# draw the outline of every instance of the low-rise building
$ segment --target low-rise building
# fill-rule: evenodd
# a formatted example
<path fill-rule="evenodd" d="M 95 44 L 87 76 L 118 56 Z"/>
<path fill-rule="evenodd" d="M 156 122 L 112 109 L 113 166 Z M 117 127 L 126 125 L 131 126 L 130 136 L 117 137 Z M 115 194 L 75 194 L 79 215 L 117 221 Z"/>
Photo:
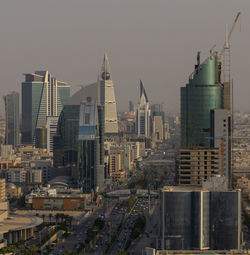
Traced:
<path fill-rule="evenodd" d="M 41 218 L 34 216 L 27 216 L 9 213 L 9 206 L 8 201 L 0 201 L 0 240 L 4 240 L 4 242 L 3 243 L 7 245 L 16 243 L 20 241 L 25 241 L 29 239 L 34 236 L 34 230 L 38 225 L 42 224 L 43 220 Z"/>
<path fill-rule="evenodd" d="M 50 186 L 38 188 L 34 190 L 29 194 L 25 196 L 25 202 L 27 207 L 37 210 L 80 210 L 84 209 L 86 203 L 89 202 L 89 198 L 90 198 L 89 194 L 83 194 L 80 189 L 71 189 L 67 187 L 67 184 L 57 182 Z"/>

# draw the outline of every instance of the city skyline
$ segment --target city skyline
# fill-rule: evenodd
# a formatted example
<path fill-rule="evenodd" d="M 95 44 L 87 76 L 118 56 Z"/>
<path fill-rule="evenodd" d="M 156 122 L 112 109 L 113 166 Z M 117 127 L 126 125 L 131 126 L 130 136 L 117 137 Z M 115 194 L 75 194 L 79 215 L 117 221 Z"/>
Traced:
<path fill-rule="evenodd" d="M 164 102 L 169 112 L 179 112 L 180 107 L 179 96 L 179 89 L 186 81 L 186 76 L 190 74 L 193 69 L 189 68 L 195 63 L 194 54 L 200 49 L 202 53 L 202 60 L 208 56 L 210 48 L 215 44 L 218 51 L 223 47 L 226 23 L 230 27 L 238 11 L 242 11 L 242 20 L 235 30 L 231 40 L 232 66 L 232 77 L 237 88 L 234 92 L 234 110 L 249 110 L 247 102 L 248 89 L 247 85 L 248 47 L 247 43 L 249 18 L 246 14 L 250 8 L 250 4 L 245 1 L 212 1 L 201 3 L 196 0 L 185 2 L 178 1 L 174 3 L 144 1 L 142 5 L 140 0 L 133 3 L 129 1 L 125 3 L 108 0 L 107 2 L 98 4 L 91 1 L 69 3 L 65 1 L 55 1 L 49 5 L 47 20 L 40 15 L 47 9 L 46 4 L 34 4 L 29 0 L 25 0 L 20 3 L 6 3 L 3 7 L 0 20 L 3 38 L 3 42 L 0 48 L 4 61 L 0 72 L 3 84 L 1 93 L 6 94 L 11 90 L 20 92 L 20 85 L 22 78 L 22 74 L 30 70 L 48 70 L 72 85 L 72 94 L 77 91 L 80 85 L 86 85 L 94 81 L 101 68 L 100 63 L 101 56 L 107 52 L 111 60 L 112 72 L 118 104 L 118 112 L 127 110 L 130 98 L 136 104 L 137 86 L 139 79 L 143 79 L 153 103 L 157 101 Z M 41 10 L 35 13 L 35 8 Z M 106 13 L 112 13 L 112 15 L 103 15 Z M 3 112 L 3 102 L 0 110 Z"/>
<path fill-rule="evenodd" d="M 57 0 L 51 1 L 13 0 L 5 3 L 0 10 L 1 52 L 2 67 L 0 73 L 2 83 L 1 92 L 3 108 L 0 103 L 0 254 L 53 254 L 60 255 L 94 254 L 127 255 L 250 254 L 250 108 L 248 104 L 248 70 L 250 55 L 248 41 L 250 18 L 250 1 L 221 0 L 199 1 L 131 0 L 79 1 Z"/>

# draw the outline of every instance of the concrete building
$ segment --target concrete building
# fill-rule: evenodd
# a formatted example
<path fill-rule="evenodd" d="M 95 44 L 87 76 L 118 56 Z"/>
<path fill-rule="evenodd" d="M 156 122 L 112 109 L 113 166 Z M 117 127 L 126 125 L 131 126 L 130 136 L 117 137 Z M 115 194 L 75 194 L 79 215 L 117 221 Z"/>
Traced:
<path fill-rule="evenodd" d="M 130 100 L 129 103 L 129 112 L 134 112 L 134 105 L 133 101 Z"/>
<path fill-rule="evenodd" d="M 162 116 L 156 116 L 156 115 L 152 117 L 153 127 L 153 134 L 152 132 L 153 140 L 156 142 L 162 142 L 164 138 L 164 125 L 163 121 Z"/>
<path fill-rule="evenodd" d="M 48 116 L 47 119 L 47 125 L 46 123 L 47 129 L 47 152 L 49 153 L 53 153 L 53 143 L 54 137 L 56 134 L 57 130 L 58 118 L 60 117 L 56 116 Z"/>
<path fill-rule="evenodd" d="M 100 86 L 101 91 L 100 96 L 101 103 L 104 107 L 104 119 L 104 130 L 105 134 L 117 134 L 118 132 L 118 125 L 117 116 L 116 101 L 115 96 L 114 87 L 111 74 L 110 67 L 107 55 L 105 52 L 101 73 Z"/>
<path fill-rule="evenodd" d="M 40 170 L 42 171 L 42 182 L 45 183 L 49 183 L 47 182 L 51 179 L 51 175 L 52 161 L 50 160 L 32 160 L 31 162 L 30 160 L 30 165 L 31 169 Z"/>
<path fill-rule="evenodd" d="M 29 73 L 25 74 L 25 80 L 22 84 L 22 142 L 25 144 L 34 144 L 36 139 L 36 129 L 41 128 L 46 126 L 46 120 L 47 116 L 59 116 L 64 106 L 69 98 L 70 92 L 70 87 L 67 83 L 59 81 L 55 78 L 47 71 L 35 71 L 35 73 Z"/>
<path fill-rule="evenodd" d="M 240 249 L 242 241 L 241 238 L 241 194 L 240 190 L 228 191 L 219 191 L 199 190 L 183 188 L 176 186 L 174 187 L 166 187 L 161 190 L 160 219 L 160 233 L 158 245 L 164 250 L 221 250 Z"/>
<path fill-rule="evenodd" d="M 83 197 L 75 197 L 71 196 L 73 197 L 34 197 L 32 201 L 32 209 L 39 210 L 83 210 L 85 206 L 85 198 Z"/>
<path fill-rule="evenodd" d="M 210 126 L 211 134 L 211 142 L 210 140 L 211 147 L 218 148 L 220 152 L 222 161 L 223 175 L 231 182 L 232 177 L 231 168 L 231 151 L 230 130 L 230 118 L 228 114 L 229 114 L 227 109 L 213 109 L 215 110 L 211 110 L 211 128 Z"/>
<path fill-rule="evenodd" d="M 5 144 L 8 145 L 12 145 L 14 149 L 19 143 L 20 128 L 19 115 L 19 94 L 16 92 L 11 92 L 11 93 L 3 97 L 4 98 L 5 108 Z"/>
<path fill-rule="evenodd" d="M 11 157 L 14 153 L 13 146 L 11 145 L 5 145 L 1 144 L 0 148 L 0 152 L 1 158 L 8 159 L 12 158 Z"/>
<path fill-rule="evenodd" d="M 38 188 L 34 190 L 29 194 L 25 196 L 25 200 L 26 206 L 38 210 L 83 210 L 88 199 L 88 195 L 82 194 L 82 189 L 70 189 L 66 183 L 60 182 L 56 182 L 46 187 Z"/>
<path fill-rule="evenodd" d="M 113 172 L 117 172 L 123 169 L 122 160 L 122 152 L 114 152 L 109 154 L 109 170 L 111 177 Z"/>
<path fill-rule="evenodd" d="M 231 249 L 233 250 L 157 250 L 153 248 L 146 247 L 145 250 L 145 255 L 246 255 L 250 254 L 250 250 L 249 249 L 239 250 Z"/>
<path fill-rule="evenodd" d="M 22 195 L 23 194 L 22 191 L 21 187 L 19 187 L 12 183 L 7 183 L 6 186 L 6 195 L 8 199 L 15 198 L 20 198 Z"/>
<path fill-rule="evenodd" d="M 7 201 L 0 201 L 0 212 L 1 210 L 0 219 L 0 239 L 4 241 L 6 245 L 14 244 L 20 241 L 25 241 L 33 237 L 34 235 L 34 230 L 38 225 L 42 224 L 43 220 L 41 218 L 34 216 L 26 216 L 15 214 L 13 214 L 9 213 L 9 205 Z"/>
<path fill-rule="evenodd" d="M 223 168 L 220 151 L 218 148 L 193 147 L 194 148 L 180 148 L 178 156 L 178 181 L 179 185 L 192 186 L 202 186 L 203 182 L 210 179 L 213 176 L 218 174 L 223 175 Z"/>
<path fill-rule="evenodd" d="M 0 180 L 0 200 L 6 200 L 6 180 L 2 178 Z"/>
<path fill-rule="evenodd" d="M 138 136 L 142 136 L 149 137 L 151 134 L 151 113 L 149 101 L 144 87 L 142 81 L 140 81 L 140 101 L 139 101 L 136 113 L 136 131 Z"/>
<path fill-rule="evenodd" d="M 27 183 L 32 184 L 38 184 L 36 185 L 40 184 L 41 185 L 43 181 L 42 178 L 43 174 L 42 176 L 43 170 L 35 169 L 29 169 L 27 172 Z"/>
<path fill-rule="evenodd" d="M 7 182 L 11 183 L 22 184 L 26 183 L 27 177 L 27 171 L 23 168 L 12 168 L 6 171 L 7 173 Z"/>

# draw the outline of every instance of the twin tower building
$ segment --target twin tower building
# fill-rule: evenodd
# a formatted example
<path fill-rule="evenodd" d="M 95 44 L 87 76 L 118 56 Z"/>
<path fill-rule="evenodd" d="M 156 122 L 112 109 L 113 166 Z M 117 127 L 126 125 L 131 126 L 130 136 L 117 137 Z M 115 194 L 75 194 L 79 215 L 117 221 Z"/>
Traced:
<path fill-rule="evenodd" d="M 103 157 L 104 135 L 114 135 L 118 133 L 118 127 L 116 103 L 114 89 L 107 55 L 105 53 L 101 73 L 98 77 L 97 82 L 81 88 L 80 90 L 70 97 L 70 87 L 67 83 L 59 81 L 55 78 L 47 71 L 37 71 L 33 73 L 25 74 L 25 80 L 22 84 L 22 144 L 34 144 L 38 147 L 43 148 L 50 146 L 50 150 L 54 152 L 54 167 L 75 167 L 79 169 L 79 173 L 80 183 L 84 192 L 99 191 L 103 189 L 104 185 L 104 161 Z"/>

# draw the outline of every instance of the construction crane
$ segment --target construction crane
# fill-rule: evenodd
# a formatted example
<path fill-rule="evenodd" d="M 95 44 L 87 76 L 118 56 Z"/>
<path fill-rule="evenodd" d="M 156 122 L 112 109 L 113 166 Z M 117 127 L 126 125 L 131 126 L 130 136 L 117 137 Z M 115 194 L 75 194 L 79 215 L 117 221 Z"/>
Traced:
<path fill-rule="evenodd" d="M 229 47 L 229 42 L 232 34 L 241 14 L 241 12 L 238 12 L 236 17 L 234 21 L 230 31 L 228 35 L 226 36 L 226 40 L 222 49 L 220 53 L 219 54 L 219 55 L 220 60 L 223 55 L 225 50 L 225 49 Z"/>

